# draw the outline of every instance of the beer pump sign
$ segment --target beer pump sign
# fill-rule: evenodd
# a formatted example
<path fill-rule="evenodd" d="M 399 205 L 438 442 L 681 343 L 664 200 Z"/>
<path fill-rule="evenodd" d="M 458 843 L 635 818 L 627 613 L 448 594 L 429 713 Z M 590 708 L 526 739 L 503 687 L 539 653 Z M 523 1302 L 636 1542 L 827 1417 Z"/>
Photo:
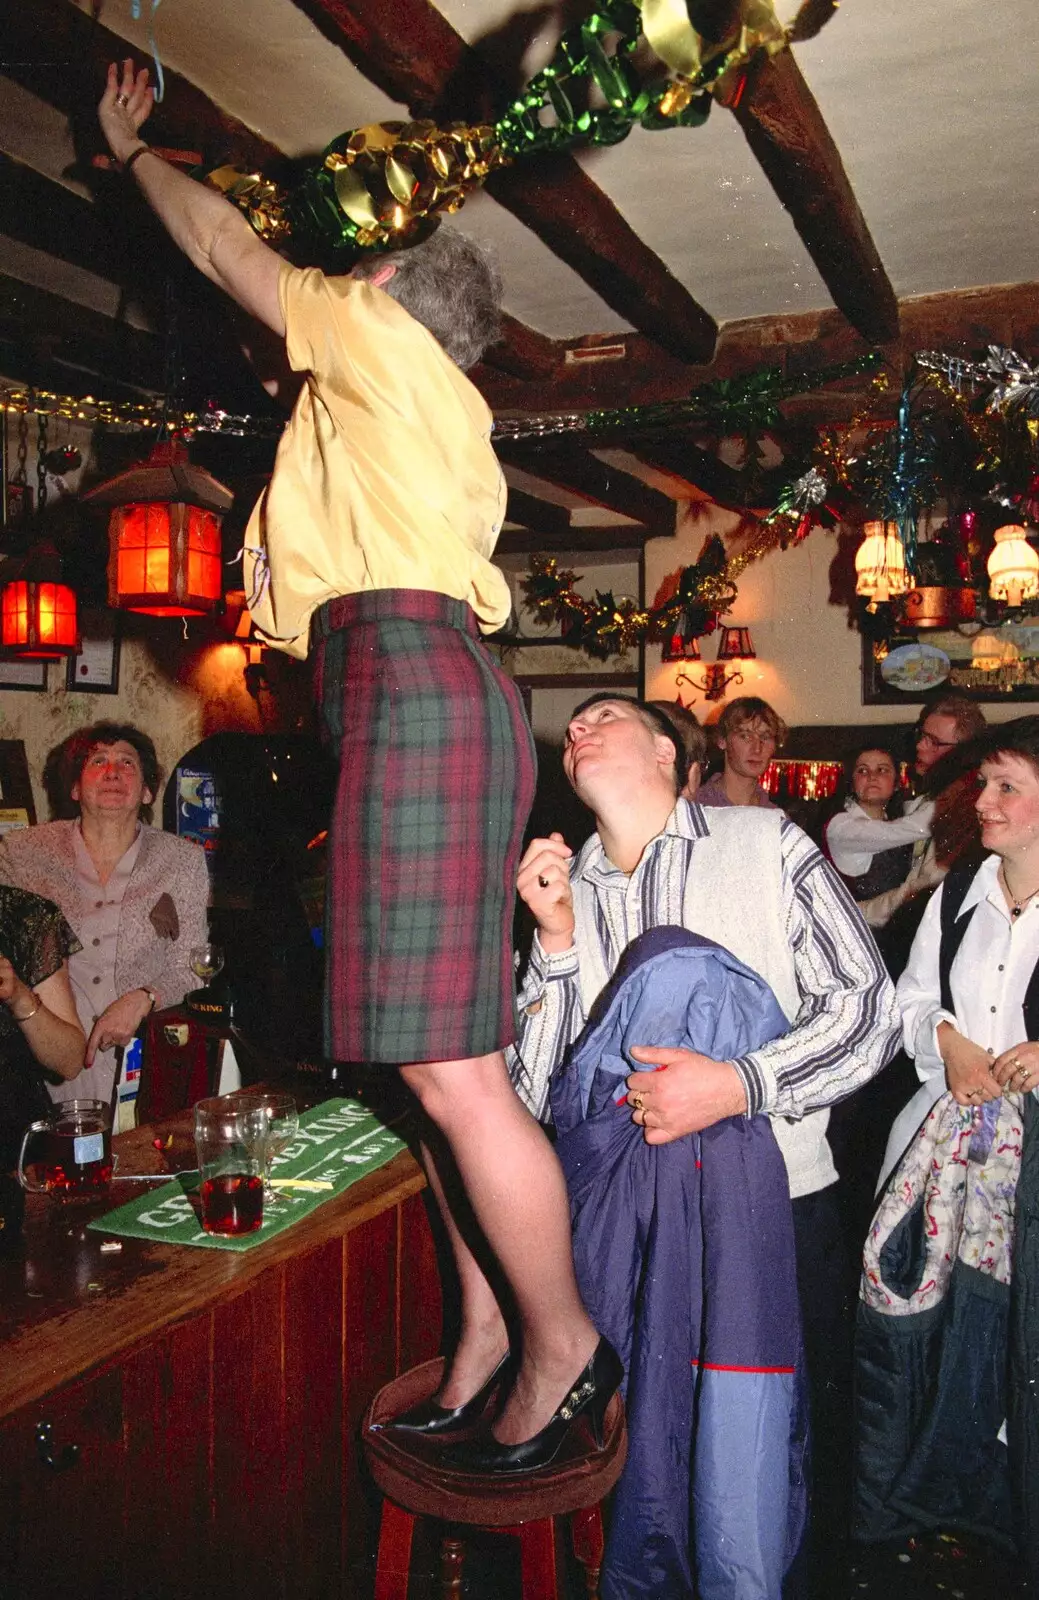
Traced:
<path fill-rule="evenodd" d="M 265 1213 L 259 1230 L 238 1236 L 204 1233 L 200 1221 L 197 1173 L 184 1175 L 88 1223 L 89 1228 L 102 1233 L 218 1249 L 247 1250 L 289 1227 L 385 1164 L 407 1147 L 401 1138 L 362 1103 L 349 1099 L 334 1099 L 301 1114 L 298 1135 L 274 1161 L 272 1174 L 278 1183 L 279 1199 L 287 1202 Z"/>

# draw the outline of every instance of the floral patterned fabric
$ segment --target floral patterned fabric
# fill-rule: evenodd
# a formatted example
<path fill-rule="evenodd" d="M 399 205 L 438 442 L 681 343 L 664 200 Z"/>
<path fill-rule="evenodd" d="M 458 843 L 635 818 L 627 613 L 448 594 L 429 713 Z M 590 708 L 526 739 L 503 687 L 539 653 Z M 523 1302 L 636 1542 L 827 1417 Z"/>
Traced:
<path fill-rule="evenodd" d="M 66 958 L 82 947 L 63 915 L 53 903 L 36 895 L 16 888 L 0 885 L 0 952 L 10 960 L 17 975 L 31 988 L 57 972 Z M 17 1024 L 6 1006 L 0 1004 L 0 1042 L 19 1035 Z"/>
<path fill-rule="evenodd" d="M 1022 1097 L 1014 1093 L 975 1108 L 961 1107 L 948 1092 L 938 1100 L 888 1182 L 865 1245 L 861 1298 L 866 1305 L 889 1316 L 912 1316 L 937 1304 L 946 1296 L 955 1262 L 959 1261 L 1004 1285 L 1010 1282 L 1014 1232 L 1015 1196 L 1021 1161 L 1023 1132 Z"/>
<path fill-rule="evenodd" d="M 79 950 L 81 945 L 63 915 L 53 903 L 27 891 L 0 885 L 0 952 L 10 960 L 18 976 L 31 988 L 57 972 L 67 956 Z M 22 1132 L 28 1123 L 47 1113 L 51 1103 L 44 1083 L 44 1076 L 8 1007 L 0 1002 L 0 1168 L 7 1169 L 15 1164 Z"/>

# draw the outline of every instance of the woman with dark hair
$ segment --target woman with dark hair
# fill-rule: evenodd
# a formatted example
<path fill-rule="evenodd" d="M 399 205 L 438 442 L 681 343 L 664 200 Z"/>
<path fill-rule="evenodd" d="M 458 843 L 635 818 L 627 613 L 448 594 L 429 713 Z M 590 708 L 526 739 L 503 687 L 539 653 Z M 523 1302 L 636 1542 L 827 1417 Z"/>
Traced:
<path fill-rule="evenodd" d="M 954 866 L 928 906 L 897 989 L 908 1050 L 923 1086 L 891 1132 L 886 1170 L 894 1168 L 867 1242 L 860 1334 L 861 1411 L 859 1525 L 865 1538 L 887 1538 L 925 1526 L 969 1526 L 1007 1538 L 1013 1507 L 1034 1581 L 1039 1574 L 1039 1508 L 1034 1490 L 1039 1454 L 1039 1105 L 1039 716 L 995 726 L 982 744 L 976 810 L 986 855 L 980 866 Z M 1010 1478 L 1003 1423 L 1009 1412 Z M 1005 1336 L 1010 1312 L 1009 1383 Z"/>
<path fill-rule="evenodd" d="M 499 670 L 480 640 L 506 623 L 510 608 L 509 585 L 490 560 L 505 511 L 505 484 L 491 444 L 492 413 L 465 373 L 495 336 L 500 313 L 499 277 L 476 246 L 443 227 L 407 252 L 372 257 L 341 277 L 284 263 L 222 196 L 176 171 L 139 137 L 153 102 L 147 74 L 111 65 L 98 117 L 112 153 L 197 270 L 284 342 L 289 366 L 306 378 L 279 446 L 273 476 L 245 534 L 245 575 L 250 611 L 268 642 L 301 659 L 313 645 L 320 715 L 340 773 L 330 830 L 326 933 L 325 1034 L 329 1056 L 399 1070 L 432 1127 L 424 1158 L 452 1245 L 462 1291 L 460 1338 L 436 1395 L 397 1424 L 431 1436 L 475 1424 L 500 1388 L 503 1400 L 478 1458 L 482 1470 L 532 1470 L 552 1459 L 576 1416 L 600 1417 L 620 1377 L 615 1353 L 602 1345 L 577 1293 L 564 1177 L 550 1145 L 511 1087 L 503 1051 L 516 1037 L 511 927 L 522 834 L 535 789 L 533 742 L 516 685 Z M 502 1379 L 511 1331 L 479 1256 L 510 1291 L 503 1301 L 518 1335 L 511 1388 Z"/>
<path fill-rule="evenodd" d="M 883 747 L 868 745 L 859 750 L 848 765 L 849 793 L 842 809 L 832 816 L 824 828 L 824 849 L 872 926 L 883 925 L 871 916 L 868 902 L 903 883 L 909 873 L 916 843 L 929 837 L 933 807 L 929 802 L 903 815 L 901 797 L 897 792 L 898 768 L 892 753 Z"/>
<path fill-rule="evenodd" d="M 7 835 L 0 844 L 0 882 L 46 894 L 62 911 L 81 946 L 69 954 L 69 973 L 80 1021 L 87 1036 L 85 1069 L 73 1085 L 51 1085 L 52 1098 L 86 1097 L 111 1102 L 116 1091 L 117 1049 L 128 1044 L 152 1009 L 177 1004 L 195 981 L 190 969 L 190 949 L 207 938 L 208 875 L 203 852 L 195 845 L 145 825 L 142 818 L 156 797 L 160 771 L 153 741 L 133 725 L 102 721 L 70 735 L 51 769 L 63 773 L 65 797 L 75 820 L 61 820 Z"/>

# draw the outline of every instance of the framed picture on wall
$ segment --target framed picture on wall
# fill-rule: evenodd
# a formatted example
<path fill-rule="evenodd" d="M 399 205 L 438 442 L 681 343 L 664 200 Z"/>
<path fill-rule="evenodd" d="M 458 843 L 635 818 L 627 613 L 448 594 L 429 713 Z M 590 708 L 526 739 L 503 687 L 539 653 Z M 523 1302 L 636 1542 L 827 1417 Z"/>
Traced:
<path fill-rule="evenodd" d="M 117 612 L 105 610 L 85 613 L 83 617 L 80 651 L 68 659 L 66 685 L 69 691 L 96 694 L 114 694 L 118 692 L 119 679 L 120 641 Z"/>
<path fill-rule="evenodd" d="M 502 667 L 529 697 L 533 690 L 567 688 L 584 695 L 601 688 L 642 692 L 644 680 L 644 649 L 640 642 L 623 654 L 598 659 L 569 644 L 557 623 L 547 627 L 539 623 L 526 606 L 523 585 L 529 571 L 525 557 L 522 566 L 502 562 L 513 600 L 512 613 L 505 629 L 485 642 L 496 648 Z M 588 599 L 604 590 L 640 603 L 645 589 L 640 553 L 623 551 L 615 556 L 596 552 L 583 561 L 582 580 Z"/>
<path fill-rule="evenodd" d="M 1039 620 L 1031 617 L 1020 620 L 972 626 L 965 632 L 958 629 L 907 630 L 877 642 L 863 636 L 862 647 L 863 705 L 921 704 L 941 692 L 953 693 L 987 703 L 1039 702 Z"/>
<path fill-rule="evenodd" d="M 13 740 L 0 740 L 0 835 L 10 830 L 36 824 L 36 814 L 24 741 Z"/>
<path fill-rule="evenodd" d="M 532 689 L 576 686 L 589 692 L 599 688 L 635 689 L 641 692 L 643 677 L 643 653 L 640 648 L 603 660 L 597 660 L 557 639 L 527 640 L 514 639 L 507 641 L 500 640 L 502 667 L 520 685 Z"/>
<path fill-rule="evenodd" d="M 47 684 L 46 669 L 48 664 L 44 661 L 29 661 L 12 658 L 4 659 L 0 657 L 0 692 L 12 690 L 41 692 L 46 690 Z"/>

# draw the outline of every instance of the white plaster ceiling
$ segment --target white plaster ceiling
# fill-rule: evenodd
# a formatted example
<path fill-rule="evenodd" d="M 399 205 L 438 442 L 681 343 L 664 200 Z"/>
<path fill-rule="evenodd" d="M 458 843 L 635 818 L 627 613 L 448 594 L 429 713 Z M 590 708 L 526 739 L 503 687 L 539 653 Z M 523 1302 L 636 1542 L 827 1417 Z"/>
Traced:
<path fill-rule="evenodd" d="M 798 62 L 820 104 L 898 296 L 1034 279 L 1039 259 L 1035 90 L 1039 45 L 1039 6 L 1035 0 L 847 0 L 815 39 L 794 47 Z M 830 298 L 731 115 L 716 107 L 703 129 L 652 133 L 637 130 L 621 146 L 579 154 L 582 163 L 633 226 L 718 321 L 826 307 Z M 347 127 L 408 112 L 385 97 L 287 0 L 163 0 L 153 17 L 161 58 L 233 115 L 293 155 L 316 151 Z M 464 225 L 496 246 L 505 272 L 507 307 L 520 320 L 555 338 L 619 330 L 624 323 L 528 230 L 483 194 L 466 203 Z M 439 8 L 456 29 L 474 44 L 520 7 L 511 0 L 438 0 Z M 132 0 L 71 0 L 146 57 L 146 25 L 131 16 Z M 54 165 L 31 118 L 5 118 L 0 143 L 43 171 Z M 534 71 L 550 56 L 556 32 L 541 26 L 528 53 L 525 69 Z M 790 15 L 796 0 L 781 0 L 780 15 Z"/>

